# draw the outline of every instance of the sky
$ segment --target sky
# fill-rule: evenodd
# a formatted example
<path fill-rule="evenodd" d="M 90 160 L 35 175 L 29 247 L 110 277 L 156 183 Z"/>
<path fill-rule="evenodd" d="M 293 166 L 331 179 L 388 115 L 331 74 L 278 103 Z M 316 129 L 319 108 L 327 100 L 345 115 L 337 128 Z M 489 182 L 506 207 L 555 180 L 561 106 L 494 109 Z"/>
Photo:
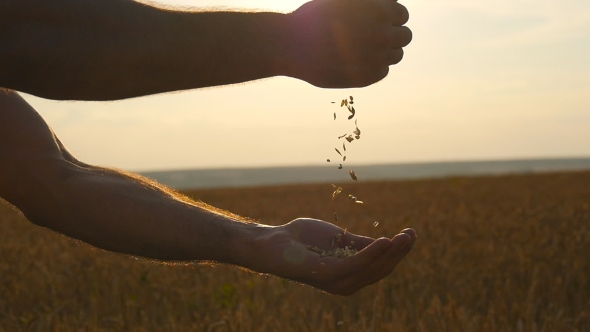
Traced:
<path fill-rule="evenodd" d="M 566 157 L 590 157 L 590 2 L 586 0 L 549 1 L 545 0 L 456 0 L 438 1 L 412 0 L 399 2 L 408 7 L 414 39 L 406 49 L 403 61 L 391 67 L 389 76 L 376 84 L 360 89 L 321 89 L 291 78 L 280 77 L 239 85 L 172 93 L 114 102 L 56 102 L 25 95 L 25 99 L 37 109 L 73 154 L 84 162 L 134 171 L 180 169 L 307 165 L 324 165 L 327 158 L 338 159 L 334 148 L 342 146 L 336 137 L 354 129 L 354 123 L 345 119 L 346 110 L 330 103 L 354 95 L 358 124 L 363 137 L 348 146 L 348 162 L 355 164 Z M 173 6 L 249 8 L 286 12 L 294 10 L 305 2 L 297 0 L 179 0 L 159 2 Z M 341 115 L 337 121 L 332 120 L 334 111 Z"/>

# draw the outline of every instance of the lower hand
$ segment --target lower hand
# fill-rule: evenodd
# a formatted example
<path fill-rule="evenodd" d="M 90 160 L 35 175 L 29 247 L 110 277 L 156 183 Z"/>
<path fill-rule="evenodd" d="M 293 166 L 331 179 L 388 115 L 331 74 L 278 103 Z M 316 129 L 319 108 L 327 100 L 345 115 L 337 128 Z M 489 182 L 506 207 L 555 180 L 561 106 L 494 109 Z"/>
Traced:
<path fill-rule="evenodd" d="M 349 233 L 337 226 L 320 220 L 301 218 L 279 227 L 274 228 L 272 232 L 261 241 L 257 249 L 261 252 L 258 260 L 252 263 L 250 267 L 259 272 L 268 273 L 313 286 L 329 293 L 343 295 L 350 295 L 367 286 L 377 282 L 390 274 L 411 249 L 416 240 L 416 232 L 412 229 L 406 229 L 391 239 L 385 238 L 374 239 Z M 316 252 L 309 250 L 307 246 L 313 246 L 325 251 L 330 251 L 337 246 L 341 247 L 348 246 L 359 251 L 353 256 L 341 258 L 333 257 L 322 257 Z M 340 240 L 333 245 L 336 234 L 342 234 Z"/>

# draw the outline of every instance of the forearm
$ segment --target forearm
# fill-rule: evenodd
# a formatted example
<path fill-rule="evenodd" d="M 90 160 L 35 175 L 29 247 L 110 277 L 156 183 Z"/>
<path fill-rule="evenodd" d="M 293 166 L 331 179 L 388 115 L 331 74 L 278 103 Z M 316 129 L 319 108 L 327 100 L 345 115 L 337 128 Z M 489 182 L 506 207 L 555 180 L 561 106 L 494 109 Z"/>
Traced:
<path fill-rule="evenodd" d="M 164 92 L 237 83 L 275 76 L 288 74 L 288 20 L 286 14 L 272 13 L 211 12 L 190 12 L 168 11 L 127 0 L 90 0 L 24 1 L 0 0 L 11 4 L 5 12 L 1 42 L 0 62 L 3 72 L 0 76 L 0 86 L 6 87 L 53 99 L 102 100 L 119 99 Z"/>
<path fill-rule="evenodd" d="M 45 165 L 27 172 L 25 168 L 19 170 L 20 175 L 28 173 L 27 181 L 21 181 L 22 190 L 6 198 L 25 213 L 26 217 L 34 223 L 106 250 L 156 259 L 179 261 L 213 261 L 249 267 L 252 253 L 259 241 L 270 227 L 242 221 L 239 217 L 190 200 L 145 179 L 110 170 L 56 161 L 53 166 Z"/>
<path fill-rule="evenodd" d="M 158 259 L 175 260 L 211 260 L 249 267 L 258 239 L 271 227 L 244 222 L 242 218 L 189 199 L 148 179 L 118 171 L 91 166 L 79 161 L 70 154 L 50 128 L 33 108 L 14 92 L 0 89 L 0 197 L 8 201 L 21 210 L 30 221 L 101 248 L 118 252 Z"/>
<path fill-rule="evenodd" d="M 304 283 L 334 294 L 351 295 L 363 287 L 374 283 L 389 275 L 411 248 L 416 239 L 415 231 L 408 229 L 390 239 L 384 237 L 377 239 L 355 235 L 335 225 L 315 219 L 297 219 L 282 226 L 272 227 L 239 222 L 235 217 L 220 214 L 169 194 L 165 188 L 157 188 L 137 178 L 129 178 L 122 173 L 82 166 L 78 168 L 60 170 L 63 174 L 46 178 L 34 193 L 27 189 L 29 197 L 23 202 L 13 200 L 31 221 L 59 232 L 108 250 L 157 259 L 177 261 L 215 261 L 241 266 L 257 272 L 270 274 Z M 338 257 L 319 255 L 317 250 L 328 252 L 333 250 L 336 239 L 341 250 L 346 244 L 347 252 L 353 249 L 353 255 L 348 257 Z M 3 187 L 0 181 L 0 196 Z"/>

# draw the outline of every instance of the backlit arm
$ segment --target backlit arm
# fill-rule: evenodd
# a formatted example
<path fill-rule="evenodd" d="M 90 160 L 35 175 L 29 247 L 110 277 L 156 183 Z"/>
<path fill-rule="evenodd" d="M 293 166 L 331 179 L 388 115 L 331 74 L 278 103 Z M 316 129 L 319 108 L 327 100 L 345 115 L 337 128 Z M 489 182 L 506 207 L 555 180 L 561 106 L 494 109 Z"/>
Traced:
<path fill-rule="evenodd" d="M 165 10 L 129 0 L 0 0 L 0 86 L 52 99 L 99 100 L 113 100 L 171 91 L 231 84 L 287 74 L 284 45 L 286 14 L 275 13 L 217 12 L 194 12 Z"/>
<path fill-rule="evenodd" d="M 107 250 L 156 259 L 175 261 L 212 261 L 237 265 L 259 272 L 271 274 L 308 284 L 334 294 L 349 295 L 388 276 L 409 251 L 416 239 L 414 230 L 405 230 L 391 239 L 385 238 L 374 239 L 352 234 L 335 225 L 315 219 L 300 219 L 275 227 L 247 222 L 237 216 L 189 199 L 148 179 L 129 173 L 92 166 L 79 161 L 70 154 L 36 111 L 14 92 L 0 89 L 0 197 L 18 207 L 31 222 Z M 326 251 L 333 249 L 334 237 L 340 234 L 342 243 L 351 244 L 359 252 L 350 258 L 321 257 L 317 252 L 308 250 L 310 245 Z"/>
<path fill-rule="evenodd" d="M 114 100 L 172 91 L 233 84 L 276 76 L 290 76 L 324 88 L 342 88 L 367 86 L 387 77 L 389 66 L 399 62 L 403 56 L 403 49 L 412 39 L 411 31 L 403 25 L 408 19 L 407 9 L 393 0 L 315 0 L 305 4 L 292 13 L 207 12 L 167 10 L 128 0 L 0 0 L 0 86 L 50 99 L 95 100 Z"/>

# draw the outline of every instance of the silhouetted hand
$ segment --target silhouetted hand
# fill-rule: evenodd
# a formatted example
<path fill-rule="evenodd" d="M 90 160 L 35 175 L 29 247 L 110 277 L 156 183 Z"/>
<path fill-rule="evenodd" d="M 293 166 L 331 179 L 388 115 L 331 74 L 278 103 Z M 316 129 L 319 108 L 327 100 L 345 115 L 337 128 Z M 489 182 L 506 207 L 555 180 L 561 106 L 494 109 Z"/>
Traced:
<path fill-rule="evenodd" d="M 292 62 L 294 67 L 292 76 L 306 81 L 318 87 L 331 88 L 363 87 L 374 83 L 384 78 L 388 73 L 390 65 L 397 64 L 403 57 L 403 47 L 409 44 L 412 38 L 411 30 L 402 25 L 408 21 L 409 15 L 406 8 L 394 0 L 314 0 L 303 5 L 290 15 L 294 43 L 291 52 L 293 56 Z"/>
<path fill-rule="evenodd" d="M 260 253 L 259 259 L 248 267 L 260 272 L 273 274 L 285 278 L 307 284 L 333 294 L 349 295 L 388 276 L 411 249 L 416 239 L 416 232 L 412 229 L 406 229 L 391 239 L 385 238 L 374 239 L 349 233 L 345 233 L 343 229 L 330 223 L 318 220 L 301 218 L 275 228 L 261 243 L 258 249 Z M 341 258 L 331 257 L 321 257 L 319 253 L 309 250 L 307 246 L 314 246 L 325 251 L 329 251 L 335 248 L 349 246 L 359 251 L 355 256 Z M 336 234 L 343 234 L 339 243 L 334 241 Z"/>

